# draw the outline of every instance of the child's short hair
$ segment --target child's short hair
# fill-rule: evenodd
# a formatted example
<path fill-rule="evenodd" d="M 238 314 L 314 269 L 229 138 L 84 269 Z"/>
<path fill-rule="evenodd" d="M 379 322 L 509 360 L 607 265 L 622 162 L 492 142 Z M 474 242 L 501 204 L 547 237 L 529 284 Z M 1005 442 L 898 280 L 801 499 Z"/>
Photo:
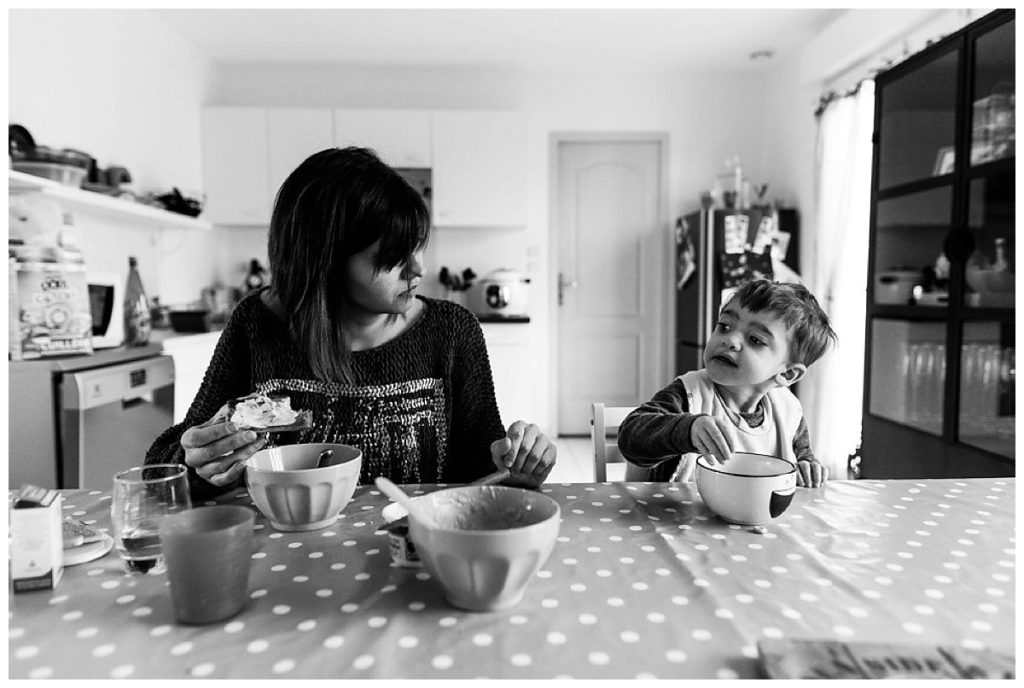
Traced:
<path fill-rule="evenodd" d="M 822 357 L 830 345 L 837 342 L 837 337 L 830 324 L 829 319 L 812 293 L 801 284 L 776 282 L 766 279 L 758 279 L 742 284 L 722 307 L 737 299 L 739 305 L 753 312 L 772 312 L 782 319 L 790 335 L 790 354 L 794 362 L 809 366 Z"/>

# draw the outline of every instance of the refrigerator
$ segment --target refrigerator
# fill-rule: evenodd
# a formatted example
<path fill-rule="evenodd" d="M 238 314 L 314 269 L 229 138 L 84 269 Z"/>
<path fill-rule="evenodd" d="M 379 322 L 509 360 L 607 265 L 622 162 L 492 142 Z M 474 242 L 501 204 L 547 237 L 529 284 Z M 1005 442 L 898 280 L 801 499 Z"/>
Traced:
<path fill-rule="evenodd" d="M 676 322 L 676 375 L 703 367 L 703 350 L 716 322 L 724 295 L 743 282 L 762 276 L 782 281 L 798 281 L 799 247 L 798 212 L 794 209 L 755 208 L 744 210 L 708 208 L 679 217 L 675 225 L 676 261 L 675 284 Z"/>

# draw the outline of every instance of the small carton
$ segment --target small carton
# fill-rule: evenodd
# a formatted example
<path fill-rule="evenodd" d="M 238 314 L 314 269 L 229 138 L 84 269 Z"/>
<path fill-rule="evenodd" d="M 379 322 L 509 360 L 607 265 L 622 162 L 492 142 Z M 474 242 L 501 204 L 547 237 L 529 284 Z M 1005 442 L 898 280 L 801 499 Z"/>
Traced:
<path fill-rule="evenodd" d="M 25 485 L 14 500 L 10 512 L 11 546 L 11 576 L 14 592 L 56 588 L 62 576 L 64 567 L 63 550 L 62 496 L 55 490 Z"/>

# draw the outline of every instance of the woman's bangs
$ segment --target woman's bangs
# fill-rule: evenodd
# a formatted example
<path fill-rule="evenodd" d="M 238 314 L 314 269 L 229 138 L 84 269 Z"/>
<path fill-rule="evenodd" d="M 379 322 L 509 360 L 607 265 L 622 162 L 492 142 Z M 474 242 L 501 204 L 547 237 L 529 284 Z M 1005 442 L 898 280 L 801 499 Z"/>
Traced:
<path fill-rule="evenodd" d="M 387 229 L 381 237 L 380 244 L 375 263 L 378 270 L 390 270 L 408 262 L 411 256 L 425 247 L 429 238 L 430 222 L 424 204 L 417 198 L 415 203 L 410 203 L 392 218 Z"/>

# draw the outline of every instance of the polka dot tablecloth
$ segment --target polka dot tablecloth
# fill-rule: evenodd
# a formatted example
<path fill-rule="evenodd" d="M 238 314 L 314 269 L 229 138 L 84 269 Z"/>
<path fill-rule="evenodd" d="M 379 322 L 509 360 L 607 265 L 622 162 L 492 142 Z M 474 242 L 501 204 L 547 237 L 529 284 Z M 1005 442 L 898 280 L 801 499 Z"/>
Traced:
<path fill-rule="evenodd" d="M 425 570 L 392 567 L 380 511 L 389 501 L 372 487 L 360 487 L 336 525 L 308 533 L 277 533 L 261 515 L 257 520 L 257 550 L 252 558 L 249 605 L 234 619 L 206 626 L 182 626 L 174 623 L 165 574 L 126 576 L 116 554 L 68 569 L 56 590 L 9 595 L 9 675 L 13 678 L 332 678 L 745 678 L 758 676 L 756 642 L 763 638 L 807 638 L 945 644 L 1015 653 L 1015 551 L 1013 478 L 922 481 L 834 481 L 819 489 L 798 489 L 791 508 L 761 533 L 721 521 L 706 509 L 692 484 L 613 483 L 549 485 L 542 489 L 562 506 L 563 518 L 556 548 L 515 608 L 474 614 L 449 607 Z M 66 491 L 65 513 L 107 529 L 110 493 Z M 243 490 L 218 501 L 251 504 Z"/>

